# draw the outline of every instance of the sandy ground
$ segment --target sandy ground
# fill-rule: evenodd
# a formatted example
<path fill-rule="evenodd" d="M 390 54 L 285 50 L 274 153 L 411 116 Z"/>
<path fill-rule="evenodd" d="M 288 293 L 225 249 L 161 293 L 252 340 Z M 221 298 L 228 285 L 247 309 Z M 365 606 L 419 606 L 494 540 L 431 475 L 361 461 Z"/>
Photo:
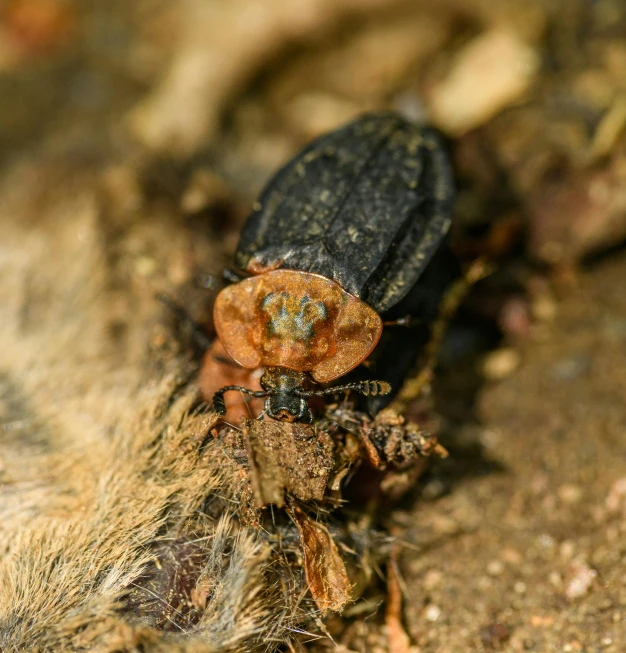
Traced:
<path fill-rule="evenodd" d="M 510 650 L 515 651 L 623 651 L 626 644 L 626 577 L 625 573 L 626 443 L 624 438 L 626 381 L 626 297 L 622 289 L 626 266 L 623 256 L 615 256 L 580 276 L 559 302 L 554 322 L 541 325 L 521 348 L 522 364 L 508 379 L 483 389 L 478 400 L 479 425 L 459 427 L 451 461 L 433 472 L 431 483 L 443 483 L 448 494 L 432 501 L 419 501 L 413 509 L 400 511 L 392 518 L 408 528 L 401 568 L 407 592 L 407 621 L 411 635 L 424 651 Z"/>

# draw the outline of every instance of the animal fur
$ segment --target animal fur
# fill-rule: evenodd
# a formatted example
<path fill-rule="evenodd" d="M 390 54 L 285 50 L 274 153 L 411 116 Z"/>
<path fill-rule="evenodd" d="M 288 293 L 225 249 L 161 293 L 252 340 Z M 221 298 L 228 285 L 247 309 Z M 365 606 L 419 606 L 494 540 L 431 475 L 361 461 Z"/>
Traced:
<path fill-rule="evenodd" d="M 271 650 L 288 639 L 293 622 L 301 617 L 298 606 L 305 587 L 302 577 L 276 571 L 279 565 L 259 532 L 241 525 L 239 493 L 248 491 L 235 462 L 210 434 L 211 417 L 195 411 L 196 395 L 186 363 L 150 345 L 159 333 L 153 286 L 159 282 L 136 271 L 142 257 L 151 257 L 159 271 L 168 265 L 157 243 L 181 243 L 181 236 L 168 216 L 139 215 L 133 202 L 111 202 L 111 180 L 121 183 L 125 198 L 134 178 L 114 167 L 67 164 L 55 158 L 36 164 L 24 164 L 6 177 L 0 192 L 0 382 L 2 389 L 0 436 L 0 650 L 5 651 L 212 651 Z M 140 238 L 150 228 L 160 229 L 158 241 Z"/>

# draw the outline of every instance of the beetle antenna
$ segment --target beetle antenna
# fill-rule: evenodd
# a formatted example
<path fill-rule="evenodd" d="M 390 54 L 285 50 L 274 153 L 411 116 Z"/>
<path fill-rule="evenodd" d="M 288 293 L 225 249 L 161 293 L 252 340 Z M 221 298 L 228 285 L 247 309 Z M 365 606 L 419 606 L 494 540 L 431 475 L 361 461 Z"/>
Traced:
<path fill-rule="evenodd" d="M 226 414 L 226 409 L 224 399 L 224 394 L 229 391 L 238 391 L 256 397 L 263 397 L 268 396 L 268 392 L 263 390 L 259 391 L 254 391 L 241 386 L 232 385 L 223 387 L 213 394 L 212 405 L 214 411 L 221 415 Z"/>
<path fill-rule="evenodd" d="M 391 386 L 388 382 L 379 380 L 367 380 L 365 381 L 355 382 L 339 386 L 334 386 L 323 390 L 315 391 L 298 391 L 297 394 L 302 397 L 321 396 L 347 390 L 353 390 L 365 396 L 376 396 L 389 394 L 392 390 Z"/>

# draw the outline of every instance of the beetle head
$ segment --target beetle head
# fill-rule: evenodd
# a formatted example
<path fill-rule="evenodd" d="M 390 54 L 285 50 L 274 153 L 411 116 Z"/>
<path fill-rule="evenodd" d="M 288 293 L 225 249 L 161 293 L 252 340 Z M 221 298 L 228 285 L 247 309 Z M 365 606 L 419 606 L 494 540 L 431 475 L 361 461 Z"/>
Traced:
<path fill-rule="evenodd" d="M 267 413 L 274 420 L 293 422 L 302 420 L 311 421 L 311 413 L 306 400 L 299 393 L 303 387 L 305 377 L 304 373 L 285 368 L 271 367 L 266 369 L 260 380 L 261 387 L 269 393 L 265 405 Z"/>
<path fill-rule="evenodd" d="M 265 406 L 267 413 L 272 419 L 289 422 L 304 421 L 311 421 L 310 410 L 305 399 L 296 395 L 284 394 L 275 394 L 268 397 L 266 401 Z"/>

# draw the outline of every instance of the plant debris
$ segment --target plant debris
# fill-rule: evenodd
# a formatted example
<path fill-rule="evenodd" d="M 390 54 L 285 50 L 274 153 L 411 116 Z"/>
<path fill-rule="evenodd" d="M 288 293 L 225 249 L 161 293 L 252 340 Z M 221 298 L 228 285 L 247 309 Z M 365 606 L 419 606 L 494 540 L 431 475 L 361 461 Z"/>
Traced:
<path fill-rule="evenodd" d="M 337 547 L 327 527 L 307 516 L 303 510 L 296 505 L 290 505 L 288 511 L 299 531 L 304 558 L 304 565 L 307 583 L 309 589 L 317 606 L 324 614 L 329 610 L 337 612 L 341 612 L 351 598 L 351 587 L 344 564 Z"/>

